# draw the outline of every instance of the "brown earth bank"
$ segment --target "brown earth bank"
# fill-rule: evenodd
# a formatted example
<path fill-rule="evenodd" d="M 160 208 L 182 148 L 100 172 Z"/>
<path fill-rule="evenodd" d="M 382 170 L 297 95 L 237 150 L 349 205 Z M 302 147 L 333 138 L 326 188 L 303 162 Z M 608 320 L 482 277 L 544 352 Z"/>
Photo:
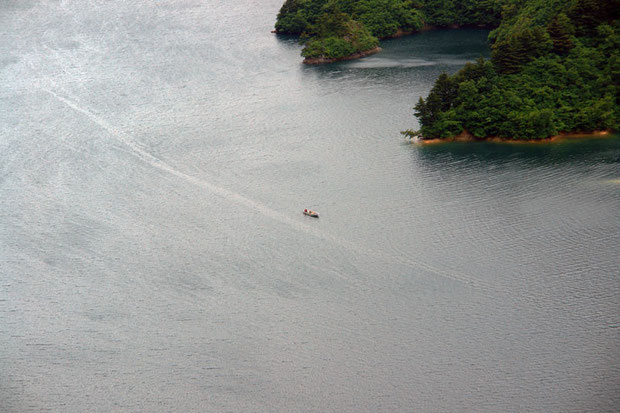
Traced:
<path fill-rule="evenodd" d="M 377 46 L 376 48 L 370 49 L 366 51 L 358 52 L 351 55 L 339 58 L 315 57 L 317 58 L 305 58 L 303 61 L 304 64 L 316 65 L 321 64 L 331 63 L 341 61 L 352 60 L 368 56 L 380 52 L 381 48 Z"/>
<path fill-rule="evenodd" d="M 464 131 L 460 134 L 452 137 L 444 138 L 429 138 L 431 139 L 418 138 L 415 142 L 422 145 L 435 144 L 449 142 L 464 142 L 483 141 L 501 143 L 526 144 L 535 144 L 555 142 L 563 140 L 572 139 L 595 138 L 611 136 L 614 131 L 612 130 L 596 130 L 598 131 L 574 132 L 561 132 L 556 135 L 547 138 L 531 139 L 506 138 L 495 136 L 491 136 L 482 138 L 478 138 L 466 131 Z"/>

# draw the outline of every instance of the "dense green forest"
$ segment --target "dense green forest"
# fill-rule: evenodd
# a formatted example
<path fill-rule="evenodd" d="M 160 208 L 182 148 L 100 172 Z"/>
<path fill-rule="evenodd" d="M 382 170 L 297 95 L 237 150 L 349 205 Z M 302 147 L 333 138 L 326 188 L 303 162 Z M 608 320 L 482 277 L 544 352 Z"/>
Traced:
<path fill-rule="evenodd" d="M 500 23 L 502 0 L 310 0 L 286 0 L 278 14 L 275 26 L 276 32 L 299 35 L 304 46 L 301 54 L 308 59 L 319 58 L 335 60 L 373 49 L 379 45 L 379 39 L 392 37 L 402 33 L 412 33 L 421 29 L 426 25 L 440 27 L 474 25 L 495 27 Z"/>
<path fill-rule="evenodd" d="M 620 47 L 619 22 L 620 0 L 286 0 L 277 16 L 276 32 L 299 35 L 304 47 L 301 53 L 307 60 L 330 61 L 344 58 L 376 48 L 380 39 L 417 31 L 424 27 L 456 27 L 472 25 L 494 28 L 488 37 L 493 51 L 490 59 L 468 64 L 456 74 L 440 76 L 426 99 L 421 98 L 415 107 L 415 114 L 419 119 L 420 131 L 406 131 L 427 138 L 446 138 L 466 132 L 478 138 L 493 136 L 522 139 L 546 138 L 561 132 L 591 131 L 605 129 L 617 129 L 619 123 Z"/>
<path fill-rule="evenodd" d="M 419 132 L 408 131 L 409 134 L 419 133 L 425 138 L 446 138 L 460 134 L 465 131 L 477 138 L 494 136 L 506 138 L 525 139 L 545 138 L 561 132 L 584 132 L 618 128 L 620 117 L 619 109 L 620 65 L 620 41 L 618 16 L 620 5 L 618 0 L 507 0 L 503 3 L 501 24 L 489 36 L 492 47 L 491 59 L 468 64 L 454 76 L 440 75 L 426 100 L 421 98 L 415 108 L 421 127 Z"/>

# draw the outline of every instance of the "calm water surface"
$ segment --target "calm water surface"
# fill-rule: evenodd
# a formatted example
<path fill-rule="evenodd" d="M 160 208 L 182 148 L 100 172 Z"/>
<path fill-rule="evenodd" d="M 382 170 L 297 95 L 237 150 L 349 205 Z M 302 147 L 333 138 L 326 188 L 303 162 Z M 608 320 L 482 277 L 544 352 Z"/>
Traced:
<path fill-rule="evenodd" d="M 270 34 L 282 1 L 6 1 L 0 6 L 0 410 L 8 412 L 51 411 L 107 411 L 534 412 L 618 411 L 620 402 L 620 138 L 535 145 L 450 144 L 420 148 L 403 141 L 398 131 L 417 126 L 411 108 L 442 71 L 454 72 L 466 62 L 488 54 L 484 30 L 438 31 L 386 42 L 382 53 L 362 60 L 321 67 L 302 66 L 297 41 Z M 318 221 L 300 214 L 305 207 L 320 211 Z"/>

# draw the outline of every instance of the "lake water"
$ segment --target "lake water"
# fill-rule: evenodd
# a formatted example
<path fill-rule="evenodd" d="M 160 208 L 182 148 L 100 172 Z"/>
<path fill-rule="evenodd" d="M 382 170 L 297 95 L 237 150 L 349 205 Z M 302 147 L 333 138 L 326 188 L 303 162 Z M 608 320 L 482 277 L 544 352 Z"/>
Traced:
<path fill-rule="evenodd" d="M 556 412 L 617 411 L 620 403 L 620 141 L 617 137 L 535 145 L 453 144 L 419 147 L 404 140 L 398 131 L 418 127 L 411 109 L 442 71 L 454 72 L 466 62 L 489 54 L 483 30 L 436 31 L 384 42 L 382 52 L 362 60 L 319 67 L 303 66 L 297 41 L 270 33 L 282 1 L 23 1 L 11 0 L 0 3 L 0 410 L 6 412 L 212 411 L 387 412 Z M 301 215 L 304 207 L 321 212 L 319 220 Z"/>

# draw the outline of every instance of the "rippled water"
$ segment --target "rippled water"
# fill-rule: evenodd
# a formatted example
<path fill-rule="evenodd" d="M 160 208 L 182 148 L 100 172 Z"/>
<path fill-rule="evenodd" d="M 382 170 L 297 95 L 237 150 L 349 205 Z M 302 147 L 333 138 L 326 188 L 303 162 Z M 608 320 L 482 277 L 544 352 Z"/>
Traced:
<path fill-rule="evenodd" d="M 558 412 L 616 411 L 620 405 L 620 258 L 620 138 L 577 140 L 541 145 L 453 144 L 418 147 L 402 140 L 399 131 L 416 125 L 411 108 L 442 71 L 454 72 L 466 62 L 488 54 L 484 30 L 438 31 L 385 42 L 383 52 L 362 60 L 320 67 L 302 66 L 297 41 L 270 34 L 281 1 L 139 1 L 4 1 L 0 9 L 0 411 L 386 411 Z M 321 212 L 317 221 L 300 214 L 306 206 Z"/>

